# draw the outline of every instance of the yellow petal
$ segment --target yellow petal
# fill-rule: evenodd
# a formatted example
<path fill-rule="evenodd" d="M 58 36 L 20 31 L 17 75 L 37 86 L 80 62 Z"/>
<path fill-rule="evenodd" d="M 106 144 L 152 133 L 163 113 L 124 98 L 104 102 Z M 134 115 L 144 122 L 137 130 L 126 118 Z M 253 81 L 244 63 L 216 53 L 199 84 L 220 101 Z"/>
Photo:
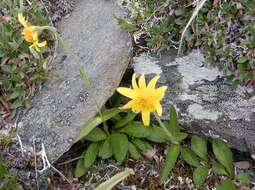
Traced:
<path fill-rule="evenodd" d="M 148 111 L 142 111 L 142 119 L 145 126 L 149 126 L 150 124 L 150 112 Z"/>
<path fill-rule="evenodd" d="M 133 107 L 133 103 L 134 103 L 132 100 L 130 101 L 123 106 L 122 108 L 125 109 L 129 109 Z"/>
<path fill-rule="evenodd" d="M 47 45 L 47 41 L 44 41 L 39 43 L 38 41 L 38 45 L 37 43 L 38 47 L 43 47 Z"/>
<path fill-rule="evenodd" d="M 38 46 L 36 45 L 38 44 L 33 44 L 33 46 L 37 52 L 40 52 L 40 50 Z"/>
<path fill-rule="evenodd" d="M 117 88 L 117 91 L 121 94 L 132 99 L 136 97 L 136 95 L 135 91 L 129 88 L 124 87 L 121 87 Z"/>
<path fill-rule="evenodd" d="M 132 85 L 133 89 L 136 89 L 134 90 L 138 89 L 138 88 L 136 80 L 136 74 L 134 73 L 132 77 Z"/>
<path fill-rule="evenodd" d="M 143 73 L 139 79 L 138 84 L 139 82 L 139 87 L 145 89 L 143 88 L 147 88 L 146 87 L 145 77 Z"/>
<path fill-rule="evenodd" d="M 18 13 L 18 20 L 23 27 L 28 27 L 28 25 L 22 13 Z"/>
<path fill-rule="evenodd" d="M 157 88 L 154 93 L 155 98 L 159 101 L 162 100 L 165 95 L 165 91 L 167 90 L 167 86 L 162 86 L 158 88 Z"/>
<path fill-rule="evenodd" d="M 147 87 L 150 91 L 151 90 L 155 89 L 156 84 L 158 80 L 160 77 L 159 76 L 155 76 L 149 83 Z"/>
<path fill-rule="evenodd" d="M 158 116 L 162 116 L 162 107 L 160 103 L 158 103 L 156 107 L 156 109 Z"/>

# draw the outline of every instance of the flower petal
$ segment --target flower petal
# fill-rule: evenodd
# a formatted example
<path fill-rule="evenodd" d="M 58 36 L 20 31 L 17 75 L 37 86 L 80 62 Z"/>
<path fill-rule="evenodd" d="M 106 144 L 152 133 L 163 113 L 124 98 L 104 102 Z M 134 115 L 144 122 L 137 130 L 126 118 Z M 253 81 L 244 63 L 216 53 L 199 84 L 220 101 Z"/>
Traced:
<path fill-rule="evenodd" d="M 22 13 L 18 13 L 18 20 L 23 27 L 28 27 L 28 25 Z"/>
<path fill-rule="evenodd" d="M 133 89 L 136 89 L 134 90 L 138 89 L 138 88 L 136 80 L 136 74 L 134 73 L 132 77 L 132 85 Z"/>
<path fill-rule="evenodd" d="M 139 82 L 139 88 L 145 89 L 146 87 L 145 77 L 143 73 L 139 79 L 138 84 Z"/>
<path fill-rule="evenodd" d="M 160 103 L 159 102 L 156 106 L 156 111 L 158 115 L 158 116 L 162 116 L 162 107 Z"/>
<path fill-rule="evenodd" d="M 142 119 L 145 126 L 149 126 L 150 124 L 150 112 L 148 111 L 142 111 Z"/>
<path fill-rule="evenodd" d="M 47 45 L 47 41 L 44 41 L 39 43 L 38 41 L 38 45 L 37 43 L 38 47 L 43 47 Z"/>
<path fill-rule="evenodd" d="M 124 109 L 128 109 L 132 108 L 134 103 L 132 99 L 131 101 L 130 101 L 123 106 L 122 108 Z"/>
<path fill-rule="evenodd" d="M 148 84 L 147 88 L 150 90 L 156 89 L 155 88 L 156 84 L 158 80 L 160 77 L 159 76 L 155 76 Z"/>
<path fill-rule="evenodd" d="M 136 95 L 135 91 L 130 88 L 123 87 L 119 87 L 118 89 L 117 87 L 117 91 L 121 94 L 127 97 L 132 99 L 136 97 Z"/>
<path fill-rule="evenodd" d="M 154 93 L 155 98 L 159 101 L 163 99 L 165 95 L 165 91 L 167 90 L 167 86 L 162 86 L 158 88 L 157 88 Z"/>

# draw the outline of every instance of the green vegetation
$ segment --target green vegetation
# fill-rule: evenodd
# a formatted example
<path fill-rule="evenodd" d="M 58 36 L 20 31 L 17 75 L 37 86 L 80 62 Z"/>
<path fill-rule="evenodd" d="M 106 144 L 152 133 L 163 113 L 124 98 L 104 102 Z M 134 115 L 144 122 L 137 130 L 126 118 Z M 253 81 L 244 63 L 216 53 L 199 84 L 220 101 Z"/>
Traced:
<path fill-rule="evenodd" d="M 216 65 L 231 81 L 238 83 L 251 80 L 254 76 L 255 62 L 255 22 L 254 18 L 255 4 L 254 0 L 232 1 L 218 1 L 208 0 L 199 12 L 192 24 L 188 29 L 184 38 L 184 46 L 186 50 L 200 48 L 204 54 L 209 63 Z M 130 12 L 130 17 L 126 20 L 121 18 L 117 18 L 120 27 L 134 34 L 135 41 L 137 45 L 144 48 L 148 48 L 152 51 L 157 51 L 165 47 L 173 47 L 178 48 L 182 32 L 189 20 L 196 5 L 195 1 L 191 0 L 178 1 L 172 0 L 122 0 L 123 4 L 126 4 Z"/>
<path fill-rule="evenodd" d="M 30 5 L 25 6 L 19 5 L 19 1 L 5 0 L 0 2 L 1 11 L 5 14 L 1 16 L 0 23 L 0 91 L 1 103 L 4 104 L 5 111 L 8 112 L 22 106 L 29 107 L 29 100 L 34 94 L 37 88 L 47 77 L 46 59 L 50 54 L 50 48 L 46 47 L 42 48 L 40 52 L 34 52 L 29 43 L 25 41 L 22 35 L 22 26 L 18 21 L 17 16 L 19 12 L 23 12 L 23 15 L 27 18 L 29 23 L 35 25 L 49 25 L 49 20 L 43 15 L 42 11 L 39 7 L 37 1 L 33 0 Z M 53 44 L 45 31 L 39 37 L 43 39 L 47 39 L 48 44 Z"/>
<path fill-rule="evenodd" d="M 228 179 L 217 186 L 217 190 L 219 190 L 223 187 L 235 187 L 234 182 L 237 181 L 245 184 L 249 183 L 249 176 L 245 173 L 241 173 L 234 177 L 233 168 L 233 158 L 232 153 L 225 142 L 220 139 L 213 139 L 211 143 L 196 135 L 192 135 L 191 142 L 187 144 L 186 138 L 188 134 L 181 132 L 176 110 L 172 105 L 170 108 L 170 119 L 165 128 L 171 133 L 173 138 L 170 138 L 161 126 L 161 123 L 153 122 L 150 127 L 145 127 L 142 122 L 139 121 L 137 114 L 115 108 L 102 110 L 102 116 L 97 116 L 91 119 L 82 129 L 79 137 L 86 146 L 87 147 L 83 152 L 76 166 L 75 175 L 76 177 L 80 177 L 86 174 L 86 173 L 96 160 L 97 158 L 104 159 L 115 158 L 117 162 L 121 163 L 129 157 L 135 160 L 140 159 L 142 155 L 146 155 L 147 152 L 152 150 L 152 143 L 171 143 L 167 149 L 165 160 L 159 172 L 162 183 L 168 178 L 178 159 L 182 159 L 185 163 L 193 169 L 193 181 L 196 186 L 202 186 L 206 181 L 210 169 L 213 171 L 214 175 L 224 176 Z M 214 156 L 208 151 L 208 147 L 212 148 Z M 111 102 L 116 102 L 116 96 L 109 101 Z M 111 107 L 116 107 L 116 104 L 111 104 Z"/>

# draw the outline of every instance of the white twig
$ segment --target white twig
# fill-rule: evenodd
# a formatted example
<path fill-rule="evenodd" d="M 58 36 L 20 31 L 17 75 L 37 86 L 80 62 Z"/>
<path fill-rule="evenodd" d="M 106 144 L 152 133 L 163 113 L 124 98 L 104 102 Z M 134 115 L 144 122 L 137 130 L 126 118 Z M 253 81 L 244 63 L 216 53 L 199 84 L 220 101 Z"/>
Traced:
<path fill-rule="evenodd" d="M 193 13 L 192 14 L 192 15 L 184 29 L 181 35 L 181 38 L 178 50 L 178 52 L 177 56 L 179 56 L 181 53 L 182 49 L 182 45 L 185 34 L 187 30 L 191 24 L 192 22 L 198 14 L 199 11 L 203 6 L 205 4 L 206 0 L 200 0 L 202 1 L 198 1 L 197 4 L 197 5 Z"/>
<path fill-rule="evenodd" d="M 35 174 L 36 182 L 37 190 L 39 190 L 38 177 L 37 169 L 37 165 L 36 150 L 35 144 L 35 140 L 33 137 L 33 146 L 34 152 L 33 150 L 34 156 L 35 170 Z"/>
<path fill-rule="evenodd" d="M 22 142 L 20 137 L 17 133 L 16 137 L 17 136 L 19 144 L 20 144 L 21 152 L 23 158 L 24 156 L 24 150 Z"/>

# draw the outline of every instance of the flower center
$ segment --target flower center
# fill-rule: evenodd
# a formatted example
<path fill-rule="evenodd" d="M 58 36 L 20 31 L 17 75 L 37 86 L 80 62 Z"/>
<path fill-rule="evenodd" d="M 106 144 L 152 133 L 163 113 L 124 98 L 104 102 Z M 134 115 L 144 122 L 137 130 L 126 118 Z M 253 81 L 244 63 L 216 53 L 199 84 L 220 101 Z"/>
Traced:
<path fill-rule="evenodd" d="M 140 97 L 138 100 L 138 104 L 144 109 L 150 111 L 154 111 L 154 107 L 153 100 L 150 96 L 142 96 L 144 97 Z"/>
<path fill-rule="evenodd" d="M 26 28 L 24 28 L 23 33 L 24 37 L 27 42 L 33 43 L 35 41 L 33 36 L 34 34 L 34 32 L 32 28 L 28 27 Z"/>

